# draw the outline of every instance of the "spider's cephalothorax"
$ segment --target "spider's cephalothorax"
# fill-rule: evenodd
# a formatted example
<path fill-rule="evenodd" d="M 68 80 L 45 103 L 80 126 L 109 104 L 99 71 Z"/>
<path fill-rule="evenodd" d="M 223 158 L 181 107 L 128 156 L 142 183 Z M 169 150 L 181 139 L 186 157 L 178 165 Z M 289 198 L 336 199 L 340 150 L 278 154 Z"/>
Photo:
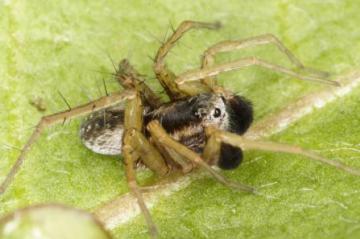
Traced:
<path fill-rule="evenodd" d="M 253 118 L 253 113 L 251 103 L 244 98 L 236 95 L 224 96 L 220 94 L 208 93 L 198 95 L 167 103 L 156 109 L 150 110 L 147 108 L 144 112 L 144 127 L 149 122 L 153 120 L 158 120 L 164 128 L 174 139 L 200 154 L 201 154 L 206 143 L 205 127 L 211 126 L 221 130 L 232 132 L 241 135 L 247 130 L 251 123 Z M 120 107 L 114 108 L 114 107 L 90 115 L 81 127 L 80 133 L 83 143 L 90 149 L 97 153 L 109 155 L 121 154 L 121 144 L 123 129 L 123 112 Z M 221 152 L 218 161 L 218 166 L 224 169 L 231 169 L 236 167 L 241 163 L 242 157 L 242 152 L 240 148 L 222 143 L 221 148 Z"/>
<path fill-rule="evenodd" d="M 198 153 L 202 153 L 206 142 L 205 127 L 211 126 L 221 130 L 232 132 L 241 135 L 248 129 L 253 119 L 253 112 L 251 104 L 247 99 L 236 95 L 224 96 L 222 94 L 204 93 L 188 98 L 166 104 L 157 109 L 152 111 L 145 116 L 145 123 L 155 119 L 159 121 L 166 131 L 176 140 Z M 220 168 L 225 169 L 232 169 L 237 167 L 242 161 L 242 152 L 240 148 L 222 143 L 220 155 L 217 163 Z"/>

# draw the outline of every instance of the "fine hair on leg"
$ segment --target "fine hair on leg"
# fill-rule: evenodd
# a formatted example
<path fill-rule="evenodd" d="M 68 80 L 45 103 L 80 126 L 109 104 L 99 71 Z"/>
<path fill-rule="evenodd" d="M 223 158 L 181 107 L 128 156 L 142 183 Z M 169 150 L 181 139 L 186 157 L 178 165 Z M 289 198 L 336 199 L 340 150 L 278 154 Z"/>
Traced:
<path fill-rule="evenodd" d="M 160 83 L 163 87 L 168 95 L 170 99 L 174 100 L 185 97 L 187 96 L 209 91 L 209 88 L 205 84 L 199 83 L 193 83 L 195 87 L 191 87 L 188 91 L 180 90 L 178 89 L 177 84 L 173 81 L 176 77 L 174 73 L 166 67 L 165 63 L 165 59 L 167 55 L 170 51 L 175 45 L 178 40 L 187 32 L 192 29 L 205 29 L 216 30 L 222 27 L 221 26 L 220 22 L 212 22 L 214 23 L 191 21 L 183 21 L 173 33 L 162 45 L 159 49 L 156 55 L 154 60 L 154 64 L 153 68 L 156 76 Z"/>
<path fill-rule="evenodd" d="M 319 78 L 314 76 L 308 75 L 303 75 L 287 68 L 274 64 L 268 62 L 264 60 L 254 57 L 247 57 L 241 59 L 226 63 L 215 65 L 207 68 L 191 70 L 179 75 L 175 81 L 180 89 L 185 86 L 186 88 L 186 83 L 200 80 L 205 78 L 219 75 L 221 73 L 235 70 L 239 69 L 243 69 L 252 66 L 257 66 L 263 68 L 268 69 L 275 72 L 280 73 L 303 80 L 307 81 L 311 81 L 337 86 L 340 84 L 338 82 Z M 212 89 L 215 91 L 217 89 Z"/>
<path fill-rule="evenodd" d="M 253 47 L 264 45 L 275 45 L 278 50 L 285 55 L 292 64 L 298 69 L 304 72 L 309 73 L 318 78 L 323 79 L 328 78 L 330 74 L 327 72 L 317 70 L 312 68 L 306 67 L 277 37 L 272 34 L 265 34 L 238 40 L 227 40 L 217 43 L 210 47 L 204 52 L 202 60 L 202 68 L 207 68 L 212 66 L 215 62 L 215 55 L 220 53 L 243 49 Z M 211 78 L 206 78 L 201 80 L 210 87 L 217 83 Z"/>
<path fill-rule="evenodd" d="M 4 193 L 10 184 L 21 167 L 25 159 L 26 154 L 30 149 L 33 144 L 34 144 L 45 128 L 49 127 L 55 124 L 59 123 L 91 113 L 120 103 L 127 99 L 132 98 L 135 96 L 134 92 L 128 90 L 120 93 L 115 93 L 109 96 L 105 96 L 98 99 L 82 105 L 72 108 L 68 110 L 45 116 L 42 117 L 36 126 L 32 134 L 22 149 L 16 161 L 13 165 L 10 171 L 6 176 L 0 187 L 0 195 Z"/>
<path fill-rule="evenodd" d="M 219 141 L 238 147 L 244 150 L 249 150 L 253 149 L 258 150 L 287 153 L 304 156 L 308 159 L 322 163 L 337 168 L 337 169 L 356 176 L 360 176 L 360 169 L 353 168 L 344 164 L 341 162 L 328 159 L 312 151 L 304 149 L 300 147 L 286 144 L 271 142 L 262 141 L 254 140 L 247 139 L 243 137 L 236 134 L 224 131 L 208 128 L 206 133 L 209 135 L 215 135 Z"/>

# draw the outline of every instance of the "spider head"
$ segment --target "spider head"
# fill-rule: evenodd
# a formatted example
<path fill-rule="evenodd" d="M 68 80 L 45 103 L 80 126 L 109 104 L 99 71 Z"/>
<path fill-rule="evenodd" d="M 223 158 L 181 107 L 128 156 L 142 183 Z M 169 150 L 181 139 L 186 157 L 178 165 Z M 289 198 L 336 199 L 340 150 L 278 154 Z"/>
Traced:
<path fill-rule="evenodd" d="M 243 97 L 232 94 L 204 94 L 197 96 L 196 100 L 195 115 L 202 119 L 202 123 L 205 127 L 210 126 L 216 127 L 216 128 L 241 135 L 244 134 L 249 127 L 253 120 L 253 111 L 251 103 Z M 221 145 L 219 158 L 217 164 L 221 169 L 234 169 L 238 167 L 242 161 L 243 157 L 242 149 L 223 143 Z"/>
<path fill-rule="evenodd" d="M 224 94 L 201 94 L 189 100 L 196 101 L 194 109 L 194 115 L 201 119 L 203 126 L 207 127 L 212 126 L 219 129 L 235 133 L 240 135 L 246 132 L 253 120 L 253 111 L 251 103 L 243 97 L 232 94 L 222 95 Z"/>
<path fill-rule="evenodd" d="M 201 120 L 201 124 L 205 127 L 212 126 L 219 129 L 224 130 L 228 130 L 229 124 L 229 115 L 227 111 L 226 101 L 221 95 L 215 94 L 201 94 L 195 97 L 196 101 L 193 108 L 194 112 L 193 112 L 196 117 Z"/>

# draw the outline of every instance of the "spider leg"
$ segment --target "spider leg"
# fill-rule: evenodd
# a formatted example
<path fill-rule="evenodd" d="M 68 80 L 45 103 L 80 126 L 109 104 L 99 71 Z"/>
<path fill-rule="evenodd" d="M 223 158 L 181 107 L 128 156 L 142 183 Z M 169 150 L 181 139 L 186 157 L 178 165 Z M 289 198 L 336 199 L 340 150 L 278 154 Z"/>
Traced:
<path fill-rule="evenodd" d="M 136 198 L 139 206 L 144 216 L 146 221 L 149 228 L 149 232 L 152 238 L 157 238 L 158 234 L 157 229 L 152 219 L 149 211 L 145 203 L 141 193 L 140 189 L 137 184 L 135 174 L 135 163 L 140 155 L 134 155 L 133 149 L 132 148 L 127 146 L 128 145 L 124 145 L 122 149 L 124 158 L 127 182 L 130 190 Z M 126 142 L 125 139 L 126 139 L 128 134 L 124 134 L 124 142 Z"/>
<path fill-rule="evenodd" d="M 208 138 L 202 155 L 203 159 L 210 165 L 214 165 L 219 157 L 221 148 L 221 143 L 217 138 L 215 134 L 207 134 Z"/>
<path fill-rule="evenodd" d="M 153 91 L 145 82 L 145 81 L 144 77 L 139 74 L 130 63 L 128 59 L 124 59 L 122 60 L 121 60 L 115 73 L 115 78 L 124 89 L 135 90 L 138 92 L 141 92 L 142 97 L 144 97 L 144 99 L 148 105 L 149 105 L 153 108 L 158 108 L 163 102 L 160 97 L 157 96 Z"/>
<path fill-rule="evenodd" d="M 227 179 L 222 175 L 216 171 L 203 160 L 200 155 L 199 155 L 180 143 L 171 138 L 161 126 L 158 121 L 154 120 L 149 123 L 147 127 L 152 137 L 160 144 L 175 151 L 175 152 L 209 172 L 216 180 L 229 187 L 237 190 L 249 192 L 256 193 L 255 189 L 251 187 L 237 182 L 233 182 Z"/>
<path fill-rule="evenodd" d="M 120 93 L 115 93 L 109 96 L 105 96 L 93 101 L 83 105 L 65 111 L 42 117 L 38 123 L 35 129 L 25 145 L 21 150 L 20 154 L 16 161 L 2 183 L 0 187 L 0 195 L 4 193 L 9 185 L 13 180 L 16 174 L 19 170 L 25 159 L 25 156 L 45 128 L 53 125 L 58 123 L 62 123 L 64 120 L 76 118 L 90 113 L 99 110 L 115 105 L 127 99 L 133 98 L 135 96 L 133 91 L 126 90 Z"/>
<path fill-rule="evenodd" d="M 154 139 L 151 139 L 152 143 L 156 145 L 156 147 L 161 153 L 165 159 L 168 159 L 167 162 L 170 168 L 176 167 L 179 165 L 180 165 L 182 172 L 185 174 L 189 172 L 193 169 L 193 164 L 180 155 L 170 148 L 164 147 L 158 140 Z M 174 164 L 175 162 L 175 166 Z"/>
<path fill-rule="evenodd" d="M 249 57 L 226 63 L 212 66 L 207 68 L 199 69 L 192 70 L 179 75 L 175 81 L 178 85 L 179 89 L 188 89 L 187 82 L 197 81 L 208 77 L 215 76 L 223 72 L 226 72 L 238 69 L 246 68 L 252 66 L 256 66 L 271 70 L 272 71 L 284 74 L 303 80 L 312 81 L 332 85 L 338 86 L 339 84 L 338 82 L 324 79 L 309 75 L 306 76 L 284 67 L 274 64 L 268 62 L 264 60 L 254 57 Z M 221 88 L 213 86 L 214 91 L 220 90 L 221 92 L 225 91 Z"/>
<path fill-rule="evenodd" d="M 204 53 L 202 61 L 202 68 L 206 68 L 210 66 L 214 65 L 215 59 L 215 55 L 219 53 L 225 52 L 263 45 L 267 45 L 274 44 L 278 50 L 285 55 L 294 66 L 303 71 L 309 73 L 318 78 L 323 79 L 327 78 L 330 74 L 327 72 L 317 70 L 309 67 L 305 67 L 297 57 L 280 41 L 277 37 L 272 34 L 266 34 L 243 39 L 231 41 L 223 41 L 216 44 L 208 48 Z M 215 80 L 211 78 L 203 79 L 203 82 L 211 87 L 216 84 Z"/>
<path fill-rule="evenodd" d="M 303 71 L 312 74 L 316 77 L 321 78 L 327 78 L 330 74 L 327 72 L 321 71 L 304 66 L 299 59 L 297 59 L 293 53 L 275 36 L 271 34 L 265 34 L 257 36 L 239 40 L 233 40 L 223 41 L 216 44 L 210 47 L 204 52 L 202 62 L 202 68 L 207 68 L 213 65 L 215 60 L 215 55 L 219 53 L 242 49 L 252 47 L 263 45 L 267 45 L 272 44 L 276 46 L 279 51 L 285 55 L 294 66 Z M 202 80 L 204 83 L 211 86 L 215 84 L 214 79 L 208 78 Z"/>
<path fill-rule="evenodd" d="M 125 130 L 124 132 L 122 149 L 126 170 L 126 176 L 129 188 L 132 193 L 136 198 L 139 206 L 144 216 L 149 229 L 150 234 L 152 238 L 157 238 L 158 234 L 155 224 L 152 219 L 149 211 L 145 203 L 140 189 L 136 181 L 135 168 L 137 160 L 141 159 L 145 165 L 155 172 L 160 175 L 166 175 L 169 170 L 164 160 L 158 151 L 152 146 L 141 132 L 143 127 L 143 109 L 140 95 L 138 93 L 134 98 L 127 101 L 125 111 L 124 124 Z"/>
<path fill-rule="evenodd" d="M 152 146 L 142 133 L 143 125 L 143 110 L 141 98 L 139 93 L 132 99 L 128 100 L 126 106 L 125 110 L 124 125 L 125 130 L 124 135 L 124 146 L 129 147 L 138 154 L 141 159 L 146 166 L 159 175 L 162 176 L 166 175 L 169 171 L 165 161 L 160 154 L 153 145 Z"/>
<path fill-rule="evenodd" d="M 192 29 L 206 28 L 207 29 L 218 29 L 222 26 L 219 22 L 209 23 L 203 22 L 189 21 L 183 21 L 170 37 L 166 41 L 159 49 L 156 55 L 153 68 L 156 75 L 159 81 L 171 99 L 173 100 L 188 96 L 197 94 L 201 92 L 208 92 L 210 89 L 203 84 L 196 83 L 186 92 L 179 90 L 177 86 L 174 81 L 176 77 L 173 72 L 168 69 L 165 64 L 165 58 L 169 52 L 175 45 L 176 42 L 188 31 Z"/>
<path fill-rule="evenodd" d="M 355 168 L 350 167 L 338 161 L 330 160 L 312 151 L 303 149 L 303 148 L 296 146 L 278 143 L 262 141 L 253 140 L 247 139 L 238 135 L 224 131 L 217 130 L 212 128 L 207 128 L 207 135 L 214 135 L 220 141 L 242 149 L 247 150 L 255 149 L 267 151 L 288 153 L 292 154 L 301 155 L 306 157 L 311 160 L 317 161 L 327 165 L 329 165 L 353 175 L 360 176 L 360 170 Z"/>

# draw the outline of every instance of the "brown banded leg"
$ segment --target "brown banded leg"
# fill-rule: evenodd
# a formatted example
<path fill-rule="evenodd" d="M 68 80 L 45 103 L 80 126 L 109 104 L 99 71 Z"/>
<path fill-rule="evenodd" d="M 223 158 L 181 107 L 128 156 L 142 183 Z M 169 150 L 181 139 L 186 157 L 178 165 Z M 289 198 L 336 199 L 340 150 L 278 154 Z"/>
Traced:
<path fill-rule="evenodd" d="M 210 134 L 206 136 L 208 138 L 202 155 L 203 159 L 210 165 L 214 165 L 219 158 L 220 154 L 221 146 L 221 141 L 219 140 L 218 139 L 215 134 Z"/>
<path fill-rule="evenodd" d="M 149 123 L 147 127 L 153 139 L 157 141 L 160 144 L 167 148 L 174 150 L 178 154 L 190 161 L 209 172 L 215 179 L 223 184 L 228 187 L 232 188 L 236 190 L 244 191 L 254 193 L 257 191 L 252 187 L 237 182 L 233 182 L 227 179 L 222 175 L 216 171 L 203 160 L 200 155 L 199 155 L 185 146 L 171 138 L 162 127 L 158 121 L 154 120 Z"/>
<path fill-rule="evenodd" d="M 21 151 L 19 156 L 4 180 L 0 187 L 0 195 L 4 193 L 11 182 L 13 181 L 14 177 L 19 170 L 23 162 L 24 162 L 26 153 L 30 150 L 31 147 L 36 141 L 44 129 L 55 124 L 59 123 L 91 113 L 120 103 L 127 99 L 130 99 L 135 97 L 134 91 L 124 91 L 120 93 L 115 93 L 109 96 L 105 96 L 93 101 L 83 105 L 73 108 L 69 110 L 65 111 L 42 117 L 32 134 Z"/>
<path fill-rule="evenodd" d="M 124 158 L 125 167 L 126 175 L 128 186 L 132 194 L 134 195 L 137 200 L 139 206 L 145 218 L 147 224 L 149 228 L 149 232 L 152 238 L 157 238 L 158 234 L 157 229 L 153 221 L 152 220 L 150 213 L 146 206 L 146 205 L 142 196 L 142 194 L 137 184 L 135 174 L 135 168 L 136 162 L 140 156 L 135 153 L 132 148 L 127 146 L 126 143 L 126 138 L 127 140 L 131 136 L 125 132 L 124 137 L 124 139 L 125 145 L 123 145 L 122 150 Z"/>
<path fill-rule="evenodd" d="M 267 45 L 271 44 L 275 45 L 280 52 L 284 54 L 295 67 L 305 72 L 309 73 L 318 78 L 323 79 L 328 77 L 329 73 L 306 67 L 302 64 L 300 60 L 296 58 L 292 52 L 281 42 L 278 38 L 271 34 L 266 34 L 257 36 L 239 40 L 229 40 L 220 42 L 210 47 L 204 52 L 202 62 L 202 68 L 206 68 L 211 67 L 214 63 L 216 54 L 224 52 L 228 52 L 241 49 L 263 45 Z M 207 78 L 202 81 L 211 87 L 216 84 L 213 78 Z"/>
<path fill-rule="evenodd" d="M 163 146 L 160 142 L 155 139 L 152 139 L 151 142 L 156 145 L 156 147 L 161 153 L 165 159 L 167 159 L 168 166 L 175 169 L 179 167 L 180 166 L 182 172 L 185 174 L 189 172 L 193 169 L 193 164 L 180 155 L 178 154 L 173 150 L 169 148 Z"/>
<path fill-rule="evenodd" d="M 165 58 L 169 52 L 174 46 L 177 41 L 188 31 L 192 29 L 202 29 L 202 28 L 215 30 L 220 28 L 221 24 L 219 22 L 209 23 L 205 22 L 187 21 L 183 21 L 179 26 L 174 32 L 159 49 L 157 53 L 155 58 L 154 71 L 159 81 L 171 99 L 173 100 L 177 99 L 191 95 L 195 95 L 201 92 L 206 92 L 210 90 L 203 84 L 195 83 L 185 91 L 179 90 L 177 86 L 174 81 L 176 77 L 173 72 L 168 69 L 165 64 Z"/>
<path fill-rule="evenodd" d="M 115 73 L 115 78 L 120 84 L 124 89 L 135 90 L 138 92 L 141 92 L 142 97 L 143 97 L 147 104 L 153 108 L 157 108 L 162 104 L 164 103 L 151 89 L 145 82 L 145 80 L 134 68 L 127 59 L 122 59 L 124 60 L 121 60 Z"/>
<path fill-rule="evenodd" d="M 217 139 L 216 143 L 218 144 L 220 142 L 232 145 L 233 146 L 238 147 L 244 150 L 250 150 L 255 149 L 267 151 L 288 153 L 298 155 L 304 156 L 311 160 L 317 161 L 327 165 L 329 165 L 353 175 L 360 176 L 360 170 L 348 166 L 338 161 L 333 161 L 321 156 L 314 152 L 309 150 L 302 149 L 301 147 L 290 145 L 278 143 L 254 140 L 250 140 L 236 134 L 231 133 L 211 128 L 207 128 L 206 132 L 208 136 L 214 137 Z M 211 145 L 208 146 L 211 147 Z"/>
<path fill-rule="evenodd" d="M 135 97 L 127 101 L 125 110 L 123 143 L 122 147 L 126 168 L 126 174 L 128 185 L 130 190 L 136 198 L 142 212 L 149 228 L 150 235 L 154 238 L 156 238 L 158 233 L 149 211 L 146 206 L 139 187 L 136 181 L 135 171 L 134 169 L 137 161 L 140 160 L 148 167 L 156 173 L 162 176 L 167 174 L 169 170 L 164 160 L 160 154 L 148 141 L 142 133 L 143 123 L 143 109 L 140 95 L 137 93 Z"/>
<path fill-rule="evenodd" d="M 312 81 L 332 85 L 338 86 L 339 82 L 319 78 L 314 76 L 308 75 L 303 75 L 287 68 L 274 64 L 268 62 L 264 60 L 254 57 L 248 57 L 227 63 L 215 65 L 207 68 L 199 69 L 192 70 L 179 75 L 175 81 L 178 85 L 178 89 L 188 88 L 187 82 L 198 81 L 210 77 L 215 76 L 223 72 L 227 72 L 233 70 L 246 68 L 252 66 L 256 66 L 287 75 L 297 78 L 301 80 Z M 224 90 L 220 87 L 214 86 L 213 91 L 218 91 L 223 92 Z"/>

